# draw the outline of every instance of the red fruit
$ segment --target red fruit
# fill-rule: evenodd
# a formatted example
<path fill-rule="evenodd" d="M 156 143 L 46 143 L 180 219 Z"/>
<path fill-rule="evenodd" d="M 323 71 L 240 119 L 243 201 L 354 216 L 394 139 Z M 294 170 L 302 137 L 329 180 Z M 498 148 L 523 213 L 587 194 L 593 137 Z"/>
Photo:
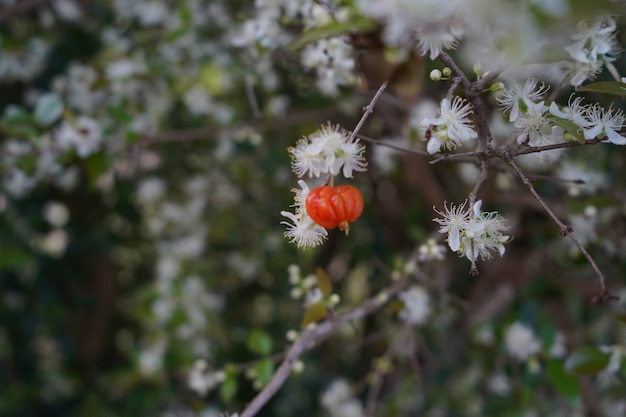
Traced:
<path fill-rule="evenodd" d="M 316 223 L 325 228 L 330 229 L 337 227 L 341 230 L 347 232 L 349 228 L 348 224 L 356 220 L 361 214 L 363 210 L 363 199 L 359 190 L 352 186 L 348 185 L 340 185 L 335 187 L 327 186 L 321 186 L 310 191 L 306 199 L 306 209 L 308 214 Z"/>

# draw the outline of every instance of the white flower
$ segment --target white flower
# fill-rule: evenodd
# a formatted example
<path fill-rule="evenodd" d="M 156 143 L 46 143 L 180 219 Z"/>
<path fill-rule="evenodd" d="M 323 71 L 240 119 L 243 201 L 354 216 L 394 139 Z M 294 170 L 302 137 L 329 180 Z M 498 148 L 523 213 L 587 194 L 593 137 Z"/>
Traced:
<path fill-rule="evenodd" d="M 43 216 L 46 221 L 50 224 L 55 227 L 64 227 L 69 219 L 70 214 L 68 208 L 63 204 L 59 202 L 55 201 L 49 201 L 43 206 L 42 211 Z"/>
<path fill-rule="evenodd" d="M 80 116 L 74 125 L 65 120 L 56 131 L 54 136 L 57 143 L 62 150 L 67 150 L 74 149 L 80 158 L 84 158 L 94 153 L 100 149 L 102 140 L 101 128 L 97 121 L 88 117 Z"/>
<path fill-rule="evenodd" d="M 549 107 L 549 111 L 552 115 L 571 121 L 581 128 L 589 126 L 589 121 L 585 117 L 585 115 L 588 110 L 589 105 L 582 105 L 583 97 L 575 97 L 571 95 L 567 106 L 562 109 L 560 109 L 556 102 L 552 102 Z"/>
<path fill-rule="evenodd" d="M 363 417 L 364 415 L 363 408 L 359 401 L 355 399 L 347 382 L 343 380 L 337 380 L 332 383 L 322 395 L 320 401 L 323 407 L 327 409 L 331 417 Z"/>
<path fill-rule="evenodd" d="M 516 119 L 515 126 L 521 130 L 517 137 L 518 144 L 526 143 L 530 146 L 538 146 L 547 145 L 563 141 L 564 128 L 552 125 L 546 115 L 547 108 L 542 101 L 538 103 L 532 103 L 523 114 Z M 559 153 L 560 150 L 554 150 Z"/>
<path fill-rule="evenodd" d="M 453 48 L 464 31 L 462 24 L 462 13 L 459 13 L 463 2 L 456 0 L 452 0 L 445 2 L 434 0 L 408 1 L 404 0 L 389 0 L 385 1 L 373 0 L 361 0 L 356 4 L 362 14 L 384 23 L 382 39 L 386 45 L 405 49 L 412 48 L 422 55 L 428 54 L 432 60 L 441 53 L 442 49 Z"/>
<path fill-rule="evenodd" d="M 510 355 L 520 361 L 523 361 L 538 353 L 540 349 L 540 341 L 535 336 L 531 328 L 519 322 L 515 322 L 505 331 L 505 341 L 506 347 Z"/>
<path fill-rule="evenodd" d="M 509 229 L 505 224 L 503 218 L 496 212 L 481 212 L 480 209 L 482 204 L 482 200 L 478 200 L 473 207 L 473 214 L 472 221 L 477 225 L 478 233 L 469 231 L 464 234 L 463 241 L 464 253 L 467 258 L 471 260 L 479 258 L 484 259 L 488 259 L 492 257 L 492 252 L 498 252 L 500 256 L 504 256 L 505 250 L 504 243 L 507 243 L 511 238 L 507 235 L 502 234 Z"/>
<path fill-rule="evenodd" d="M 432 135 L 427 145 L 427 151 L 431 154 L 438 152 L 442 147 L 446 149 L 451 150 L 459 146 L 468 140 L 475 139 L 477 135 L 469 118 L 472 113 L 471 105 L 459 97 L 454 97 L 452 104 L 448 98 L 442 99 L 439 115 L 438 117 L 424 119 L 421 123 L 423 127 L 434 126 L 432 130 Z"/>
<path fill-rule="evenodd" d="M 617 145 L 622 145 L 626 144 L 626 138 L 618 133 L 622 129 L 625 118 L 623 111 L 620 109 L 614 111 L 610 108 L 607 110 L 598 105 L 587 108 L 586 116 L 589 122 L 589 126 L 583 129 L 584 133 L 586 139 L 591 139 L 599 137 L 606 137 L 606 141 L 610 142 Z"/>
<path fill-rule="evenodd" d="M 594 62 L 599 59 L 603 59 L 607 61 L 613 60 L 617 50 L 617 41 L 615 37 L 616 23 L 612 17 L 606 16 L 601 18 L 597 18 L 592 20 L 579 22 L 577 28 L 577 33 L 571 36 L 575 43 L 569 46 L 564 48 L 574 60 L 585 63 L 590 62 Z"/>
<path fill-rule="evenodd" d="M 617 55 L 618 51 L 618 45 L 616 37 L 616 24 L 613 18 L 608 16 L 602 17 L 580 22 L 577 26 L 577 32 L 571 37 L 574 43 L 563 49 L 570 54 L 570 59 L 563 63 L 563 72 L 572 86 L 580 86 L 585 80 L 594 78 L 597 74 L 601 72 L 603 65 L 613 61 Z"/>
<path fill-rule="evenodd" d="M 189 373 L 187 382 L 190 389 L 202 396 L 206 395 L 206 393 L 214 388 L 225 379 L 225 374 L 223 371 L 211 372 L 208 368 L 206 361 L 200 359 L 195 361 L 193 366 Z"/>
<path fill-rule="evenodd" d="M 504 89 L 502 95 L 497 100 L 501 107 L 505 113 L 509 112 L 509 121 L 514 122 L 520 116 L 520 112 L 525 112 L 548 91 L 549 87 L 542 84 L 538 86 L 538 80 L 534 79 L 528 79 L 523 86 L 515 84 L 512 89 Z"/>
<path fill-rule="evenodd" d="M 288 218 L 291 222 L 286 221 L 280 222 L 288 228 L 283 235 L 289 239 L 290 243 L 295 243 L 299 248 L 314 247 L 320 245 L 326 238 L 328 234 L 327 230 L 313 221 L 307 213 L 305 205 L 307 196 L 310 190 L 304 181 L 299 180 L 298 183 L 302 189 L 295 188 L 291 190 L 295 193 L 294 200 L 295 213 L 285 211 L 281 211 L 281 215 Z"/>
<path fill-rule="evenodd" d="M 422 55 L 429 53 L 430 59 L 434 59 L 441 53 L 443 49 L 454 49 L 462 36 L 464 31 L 462 26 L 452 21 L 441 21 L 437 22 L 426 22 L 416 28 L 415 35 L 418 52 Z"/>
<path fill-rule="evenodd" d="M 461 236 L 469 230 L 473 232 L 479 231 L 475 223 L 470 222 L 470 212 L 466 208 L 467 201 L 458 206 L 450 205 L 450 207 L 444 204 L 445 213 L 435 209 L 435 212 L 442 216 L 444 218 L 437 218 L 432 220 L 441 225 L 439 232 L 448 234 L 447 241 L 451 250 L 455 252 L 459 251 L 461 244 Z"/>
<path fill-rule="evenodd" d="M 63 255 L 69 243 L 69 234 L 63 229 L 58 228 L 53 230 L 46 235 L 40 237 L 35 240 L 35 245 L 42 251 L 48 254 L 49 256 L 57 258 Z"/>
<path fill-rule="evenodd" d="M 365 171 L 367 164 L 364 157 L 365 148 L 357 139 L 349 141 L 349 135 L 338 126 L 328 124 L 322 126 L 319 130 L 298 141 L 295 147 L 290 147 L 288 150 L 292 158 L 292 169 L 300 178 L 305 175 L 318 177 L 323 174 L 338 175 L 341 171 L 346 178 L 351 178 L 354 171 Z"/>
<path fill-rule="evenodd" d="M 491 258 L 494 251 L 502 256 L 505 251 L 504 244 L 510 240 L 509 236 L 504 234 L 508 229 L 502 217 L 496 212 L 480 212 L 482 201 L 478 200 L 473 206 L 471 210 L 465 208 L 467 201 L 455 208 L 452 204 L 449 208 L 445 206 L 445 213 L 434 210 L 444 218 L 432 219 L 442 226 L 439 231 L 448 234 L 447 241 L 451 250 L 465 256 L 470 260 Z"/>
<path fill-rule="evenodd" d="M 402 292 L 397 296 L 404 304 L 404 308 L 399 314 L 400 319 L 411 324 L 423 324 L 429 316 L 431 311 L 429 295 L 425 289 L 420 286 L 412 286 L 407 290 Z"/>
<path fill-rule="evenodd" d="M 428 239 L 426 243 L 419 246 L 419 260 L 423 262 L 424 261 L 437 260 L 444 260 L 444 255 L 445 247 L 441 245 L 438 245 L 436 240 L 431 238 L 432 239 Z"/>

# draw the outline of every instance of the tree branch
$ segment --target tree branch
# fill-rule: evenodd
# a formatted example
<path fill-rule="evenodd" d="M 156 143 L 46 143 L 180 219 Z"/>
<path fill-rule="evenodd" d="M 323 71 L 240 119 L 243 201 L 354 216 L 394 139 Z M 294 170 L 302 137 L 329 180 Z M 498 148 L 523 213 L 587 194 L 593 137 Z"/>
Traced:
<path fill-rule="evenodd" d="M 240 417 L 251 417 L 257 414 L 261 409 L 276 393 L 282 386 L 290 374 L 294 364 L 301 355 L 330 337 L 341 325 L 363 318 L 376 312 L 385 305 L 387 301 L 396 296 L 407 284 L 410 276 L 406 275 L 375 296 L 366 300 L 362 305 L 331 319 L 318 324 L 304 331 L 287 352 L 284 360 L 268 384 L 252 401 L 242 413 Z"/>
<path fill-rule="evenodd" d="M 558 226 L 560 228 L 562 236 L 567 236 L 584 256 L 597 276 L 601 292 L 600 296 L 603 299 L 609 295 L 606 289 L 605 278 L 603 274 L 591 256 L 573 233 L 573 228 L 565 224 L 561 221 L 538 193 L 527 176 L 522 172 L 512 159 L 508 158 L 504 158 L 505 162 L 512 167 L 515 172 L 522 182 L 546 212 Z"/>

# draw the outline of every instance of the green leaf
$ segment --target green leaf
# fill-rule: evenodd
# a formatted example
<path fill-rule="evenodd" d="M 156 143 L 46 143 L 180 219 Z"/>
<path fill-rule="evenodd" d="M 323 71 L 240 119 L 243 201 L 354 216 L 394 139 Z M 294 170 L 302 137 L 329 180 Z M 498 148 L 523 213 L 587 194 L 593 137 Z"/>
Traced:
<path fill-rule="evenodd" d="M 263 387 L 269 382 L 274 373 L 274 365 L 273 361 L 269 358 L 264 358 L 257 363 L 255 367 L 255 379 L 261 383 Z"/>
<path fill-rule="evenodd" d="M 293 52 L 307 45 L 326 38 L 342 35 L 352 31 L 363 32 L 373 31 L 378 25 L 375 21 L 367 18 L 360 17 L 350 22 L 335 22 L 319 27 L 314 28 L 305 32 L 293 41 L 287 46 L 288 50 Z"/>
<path fill-rule="evenodd" d="M 332 283 L 326 272 L 321 266 L 316 269 L 317 285 L 324 297 L 329 297 L 332 293 Z"/>
<path fill-rule="evenodd" d="M 318 302 L 310 305 L 306 307 L 301 325 L 302 328 L 304 328 L 308 325 L 316 322 L 321 320 L 325 318 L 328 312 L 326 304 L 323 300 Z"/>
<path fill-rule="evenodd" d="M 615 95 L 626 96 L 626 83 L 615 81 L 604 81 L 602 82 L 597 82 L 586 85 L 578 88 L 578 91 L 585 91 L 601 93 Z"/>
<path fill-rule="evenodd" d="M 27 111 L 19 105 L 9 104 L 5 110 L 2 116 L 2 123 L 27 123 L 32 122 L 32 118 L 28 111 Z"/>
<path fill-rule="evenodd" d="M 28 252 L 15 248 L 0 248 L 0 253 L 2 253 L 2 256 L 0 256 L 0 270 L 15 270 L 23 267 L 33 261 L 33 256 Z"/>
<path fill-rule="evenodd" d="M 255 329 L 250 332 L 247 339 L 246 344 L 249 350 L 257 354 L 262 355 L 269 355 L 271 352 L 273 343 L 271 337 L 264 330 L 260 329 Z"/>
<path fill-rule="evenodd" d="M 35 139 L 38 135 L 38 131 L 35 124 L 36 122 L 31 114 L 21 107 L 14 105 L 9 105 L 5 110 L 0 121 L 0 131 L 4 133 L 7 136 L 11 136 L 28 139 Z"/>
<path fill-rule="evenodd" d="M 91 185 L 95 185 L 97 181 L 103 173 L 105 173 L 109 166 L 108 156 L 103 152 L 99 152 L 89 156 L 85 161 L 85 165 L 90 186 Z"/>
<path fill-rule="evenodd" d="M 602 352 L 598 349 L 594 347 L 586 346 L 588 347 L 582 347 L 573 352 L 567 359 L 565 363 L 564 369 L 568 372 L 575 375 L 583 375 L 594 374 L 600 371 L 606 367 L 609 361 L 609 355 Z"/>
<path fill-rule="evenodd" d="M 578 399 L 580 395 L 580 386 L 577 379 L 573 376 L 565 371 L 564 365 L 563 361 L 553 359 L 548 361 L 547 366 L 547 374 L 550 381 L 557 391 L 568 399 Z"/>
<path fill-rule="evenodd" d="M 60 118 L 64 111 L 64 107 L 60 97 L 55 93 L 48 93 L 41 96 L 37 101 L 34 112 L 34 116 L 37 123 L 41 126 L 49 126 L 56 122 Z"/>
<path fill-rule="evenodd" d="M 125 106 L 120 105 L 114 106 L 112 105 L 107 107 L 107 111 L 108 115 L 118 122 L 125 124 L 132 122 L 132 117 L 127 110 Z"/>
<path fill-rule="evenodd" d="M 584 143 L 586 139 L 584 136 L 584 133 L 581 127 L 572 122 L 572 121 L 555 116 L 551 115 L 548 115 L 548 119 L 554 124 L 561 127 L 566 131 L 574 136 L 579 143 Z"/>
<path fill-rule="evenodd" d="M 233 373 L 227 372 L 226 376 L 224 380 L 221 384 L 219 389 L 219 393 L 221 400 L 225 403 L 230 403 L 234 398 L 238 390 L 238 384 L 235 372 Z"/>

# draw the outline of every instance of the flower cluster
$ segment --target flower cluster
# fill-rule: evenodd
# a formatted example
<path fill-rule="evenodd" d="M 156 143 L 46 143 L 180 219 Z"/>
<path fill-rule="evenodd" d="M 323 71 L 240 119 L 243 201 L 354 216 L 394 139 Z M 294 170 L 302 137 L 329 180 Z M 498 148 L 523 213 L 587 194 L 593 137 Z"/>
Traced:
<path fill-rule="evenodd" d="M 520 361 L 523 361 L 536 354 L 540 351 L 540 342 L 535 335 L 532 329 L 520 322 L 516 322 L 507 328 L 505 335 L 505 342 L 506 348 L 510 355 Z"/>
<path fill-rule="evenodd" d="M 295 147 L 290 147 L 288 150 L 292 158 L 292 169 L 300 179 L 304 175 L 319 177 L 323 174 L 338 175 L 341 171 L 346 178 L 351 178 L 354 171 L 365 171 L 367 164 L 364 158 L 364 146 L 356 139 L 350 140 L 349 136 L 339 125 L 333 126 L 329 123 L 326 125 L 322 125 L 320 129 L 298 141 Z"/>
<path fill-rule="evenodd" d="M 494 251 L 502 256 L 505 252 L 504 244 L 510 240 L 509 236 L 504 234 L 509 228 L 505 223 L 503 218 L 496 212 L 481 212 L 482 200 L 478 200 L 471 208 L 466 207 L 467 201 L 458 206 L 450 205 L 445 205 L 445 212 L 434 210 L 442 217 L 433 219 L 441 226 L 439 232 L 447 235 L 447 242 L 451 250 L 465 256 L 470 260 L 491 258 Z"/>
<path fill-rule="evenodd" d="M 430 297 L 427 291 L 421 286 L 414 285 L 407 290 L 400 293 L 397 297 L 403 302 L 404 307 L 399 314 L 399 318 L 409 324 L 422 324 L 426 322 L 431 312 Z"/>
<path fill-rule="evenodd" d="M 626 144 L 626 138 L 619 133 L 624 124 L 625 118 L 623 110 L 606 109 L 597 104 L 593 105 L 582 105 L 582 98 L 570 98 L 568 106 L 559 107 L 554 101 L 548 106 L 542 98 L 548 88 L 534 79 L 530 79 L 522 86 L 515 85 L 513 88 L 504 90 L 498 101 L 503 111 L 508 114 L 508 118 L 519 130 L 517 140 L 520 144 L 524 143 L 530 146 L 540 146 L 563 142 L 565 129 L 555 123 L 555 118 L 564 119 L 576 125 L 579 130 L 571 133 L 576 134 L 582 133 L 585 139 L 605 138 L 605 141 L 620 145 Z M 560 151 L 553 149 L 552 153 Z"/>
<path fill-rule="evenodd" d="M 443 149 L 452 150 L 460 146 L 467 141 L 477 138 L 477 134 L 469 117 L 473 113 L 470 104 L 459 97 L 454 97 L 452 102 L 446 98 L 442 99 L 438 117 L 423 119 L 421 123 L 422 128 L 427 129 L 431 129 L 431 134 L 427 146 L 428 153 L 433 154 Z"/>
<path fill-rule="evenodd" d="M 429 54 L 431 59 L 436 58 L 442 50 L 455 47 L 465 30 L 459 17 L 462 4 L 457 0 L 445 2 L 431 0 L 415 2 L 400 0 L 387 1 L 383 2 L 375 0 L 362 0 L 357 2 L 357 6 L 364 15 L 378 20 L 385 23 L 382 37 L 386 45 L 397 47 L 409 47 L 424 55 Z"/>
<path fill-rule="evenodd" d="M 291 222 L 285 221 L 280 223 L 286 225 L 287 229 L 284 236 L 289 239 L 290 243 L 295 243 L 299 248 L 314 247 L 320 245 L 326 239 L 328 234 L 327 230 L 313 221 L 306 211 L 305 202 L 308 194 L 310 190 L 307 185 L 303 180 L 299 180 L 298 183 L 302 189 L 295 188 L 291 190 L 295 193 L 294 202 L 295 212 L 281 211 L 281 215 L 288 218 Z"/>
<path fill-rule="evenodd" d="M 616 23 L 613 17 L 605 16 L 598 18 L 579 22 L 576 33 L 570 37 L 574 42 L 563 49 L 570 55 L 570 59 L 564 63 L 564 71 L 571 85 L 576 86 L 580 86 L 585 80 L 594 78 L 602 69 L 603 66 L 615 60 L 618 50 L 618 45 L 616 37 Z"/>
<path fill-rule="evenodd" d="M 288 149 L 292 159 L 292 170 L 300 178 L 306 175 L 310 178 L 324 175 L 333 176 L 341 174 L 347 178 L 351 178 L 354 171 L 365 171 L 367 164 L 364 157 L 365 147 L 356 139 L 352 139 L 339 125 L 333 126 L 329 123 L 315 132 L 299 140 L 295 146 Z M 319 246 L 328 235 L 327 230 L 315 222 L 306 210 L 306 200 L 310 191 L 305 181 L 299 180 L 300 189 L 296 188 L 292 190 L 295 194 L 294 202 L 295 212 L 281 211 L 281 215 L 289 220 L 280 223 L 288 226 L 285 235 L 291 242 L 302 248 Z"/>

